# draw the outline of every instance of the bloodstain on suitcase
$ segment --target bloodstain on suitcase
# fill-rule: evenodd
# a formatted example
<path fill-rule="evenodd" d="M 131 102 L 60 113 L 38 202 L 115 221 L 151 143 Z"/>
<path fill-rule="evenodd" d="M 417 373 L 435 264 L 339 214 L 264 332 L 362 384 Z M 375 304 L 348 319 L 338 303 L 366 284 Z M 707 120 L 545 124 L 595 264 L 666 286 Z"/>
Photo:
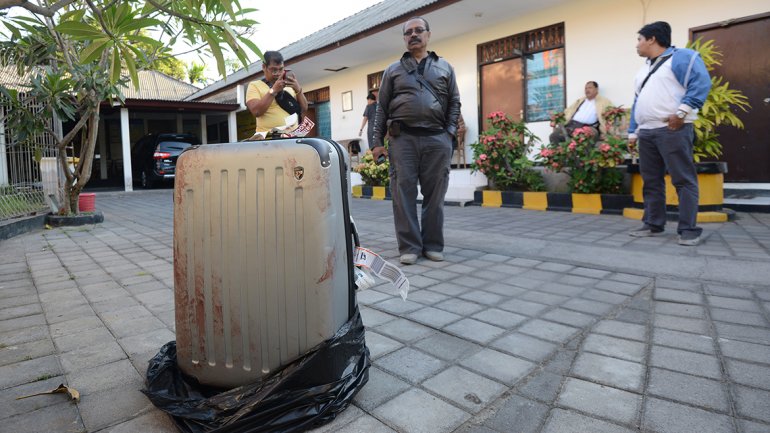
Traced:
<path fill-rule="evenodd" d="M 178 367 L 202 383 L 222 387 L 232 387 L 252 382 L 270 374 L 332 336 L 349 319 L 354 307 L 352 268 L 352 236 L 350 223 L 348 178 L 345 153 L 335 142 L 319 139 L 287 139 L 199 146 L 183 153 L 178 159 L 174 196 L 174 268 Z"/>

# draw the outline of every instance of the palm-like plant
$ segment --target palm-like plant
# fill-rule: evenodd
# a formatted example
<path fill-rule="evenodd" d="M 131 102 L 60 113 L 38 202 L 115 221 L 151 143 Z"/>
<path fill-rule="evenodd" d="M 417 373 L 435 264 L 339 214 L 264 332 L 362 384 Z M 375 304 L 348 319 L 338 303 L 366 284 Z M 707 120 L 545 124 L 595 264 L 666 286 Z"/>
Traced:
<path fill-rule="evenodd" d="M 746 96 L 739 90 L 731 89 L 729 82 L 724 81 L 723 77 L 711 75 L 712 87 L 709 94 L 694 123 L 695 137 L 694 146 L 694 158 L 696 162 L 709 157 L 718 158 L 722 153 L 723 145 L 718 141 L 719 135 L 716 131 L 719 126 L 725 125 L 743 129 L 744 125 L 734 111 L 740 110 L 747 112 L 751 107 Z M 703 41 L 699 39 L 688 44 L 688 47 L 699 53 L 709 71 L 713 71 L 716 66 L 721 65 L 722 52 L 718 50 L 713 40 Z"/>

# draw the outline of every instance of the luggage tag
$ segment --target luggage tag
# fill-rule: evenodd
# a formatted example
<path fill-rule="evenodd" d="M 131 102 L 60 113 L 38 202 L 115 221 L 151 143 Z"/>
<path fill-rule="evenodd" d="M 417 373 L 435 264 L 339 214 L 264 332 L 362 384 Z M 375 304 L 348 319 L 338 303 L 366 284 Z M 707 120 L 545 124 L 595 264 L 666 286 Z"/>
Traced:
<path fill-rule="evenodd" d="M 403 300 L 407 299 L 409 288 L 409 282 L 403 271 L 396 266 L 388 262 L 375 253 L 365 248 L 356 247 L 354 258 L 354 265 L 363 267 L 371 270 L 377 276 L 390 282 L 394 287 L 398 289 Z M 366 284 L 365 280 L 361 281 Z"/>

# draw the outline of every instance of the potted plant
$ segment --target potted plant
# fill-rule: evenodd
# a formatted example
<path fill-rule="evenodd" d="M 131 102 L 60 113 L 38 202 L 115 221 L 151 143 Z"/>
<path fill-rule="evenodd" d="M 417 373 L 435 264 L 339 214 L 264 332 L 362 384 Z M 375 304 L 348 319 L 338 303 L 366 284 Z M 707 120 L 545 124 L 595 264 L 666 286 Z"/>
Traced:
<path fill-rule="evenodd" d="M 528 156 L 537 138 L 527 127 L 524 122 L 515 122 L 501 110 L 488 114 L 489 127 L 481 132 L 477 141 L 469 145 L 473 152 L 472 172 L 482 172 L 488 178 L 489 186 L 487 190 L 480 192 L 481 196 L 476 199 L 484 206 L 498 207 L 503 205 L 518 207 L 524 206 L 524 197 L 536 199 L 532 192 L 545 191 L 545 184 L 541 174 L 534 170 L 533 163 Z"/>
<path fill-rule="evenodd" d="M 360 174 L 364 184 L 363 186 L 359 185 L 353 187 L 353 196 L 359 198 L 363 197 L 368 198 L 382 200 L 390 197 L 389 183 L 390 183 L 389 171 L 390 165 L 388 160 L 379 163 L 375 160 L 371 150 L 367 150 L 364 154 L 359 163 L 353 167 L 353 171 Z"/>
<path fill-rule="evenodd" d="M 628 200 L 612 197 L 623 192 L 623 174 L 617 167 L 623 163 L 627 149 L 627 141 L 615 133 L 617 127 L 611 128 L 604 137 L 597 136 L 595 129 L 585 126 L 574 130 L 564 142 L 550 143 L 542 147 L 538 156 L 548 171 L 567 173 L 569 177 L 568 185 L 572 196 L 560 198 L 559 207 L 581 213 L 619 213 Z M 627 112 L 621 107 L 609 107 L 602 115 L 610 126 L 617 126 L 622 122 Z M 554 113 L 551 124 L 556 127 L 562 127 L 565 117 L 560 113 Z"/>
<path fill-rule="evenodd" d="M 723 77 L 711 74 L 712 87 L 693 124 L 695 135 L 693 146 L 693 156 L 698 174 L 699 193 L 699 203 L 698 222 L 718 222 L 727 221 L 731 214 L 722 212 L 724 175 L 727 171 L 726 163 L 717 161 L 704 162 L 703 159 L 716 159 L 721 156 L 723 147 L 718 138 L 717 128 L 724 125 L 742 129 L 744 125 L 735 113 L 739 110 L 745 112 L 751 108 L 745 95 L 739 90 L 730 88 L 729 82 L 724 82 Z M 688 47 L 698 52 L 710 72 L 721 63 L 722 54 L 714 44 L 713 40 L 703 41 L 699 39 L 688 44 Z M 632 218 L 641 219 L 643 206 L 642 183 L 638 165 L 629 165 L 628 169 L 631 174 L 631 188 L 634 199 L 634 209 L 627 209 L 623 214 Z M 678 207 L 678 197 L 668 175 L 666 175 L 666 201 L 668 206 Z"/>

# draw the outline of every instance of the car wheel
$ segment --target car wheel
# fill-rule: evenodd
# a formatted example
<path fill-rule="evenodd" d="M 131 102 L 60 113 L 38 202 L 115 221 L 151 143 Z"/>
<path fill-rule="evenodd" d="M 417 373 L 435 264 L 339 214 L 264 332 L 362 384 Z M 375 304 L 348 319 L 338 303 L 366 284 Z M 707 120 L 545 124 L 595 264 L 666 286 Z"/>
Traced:
<path fill-rule="evenodd" d="M 154 184 L 146 170 L 141 171 L 141 186 L 146 189 L 150 189 L 153 188 Z"/>

